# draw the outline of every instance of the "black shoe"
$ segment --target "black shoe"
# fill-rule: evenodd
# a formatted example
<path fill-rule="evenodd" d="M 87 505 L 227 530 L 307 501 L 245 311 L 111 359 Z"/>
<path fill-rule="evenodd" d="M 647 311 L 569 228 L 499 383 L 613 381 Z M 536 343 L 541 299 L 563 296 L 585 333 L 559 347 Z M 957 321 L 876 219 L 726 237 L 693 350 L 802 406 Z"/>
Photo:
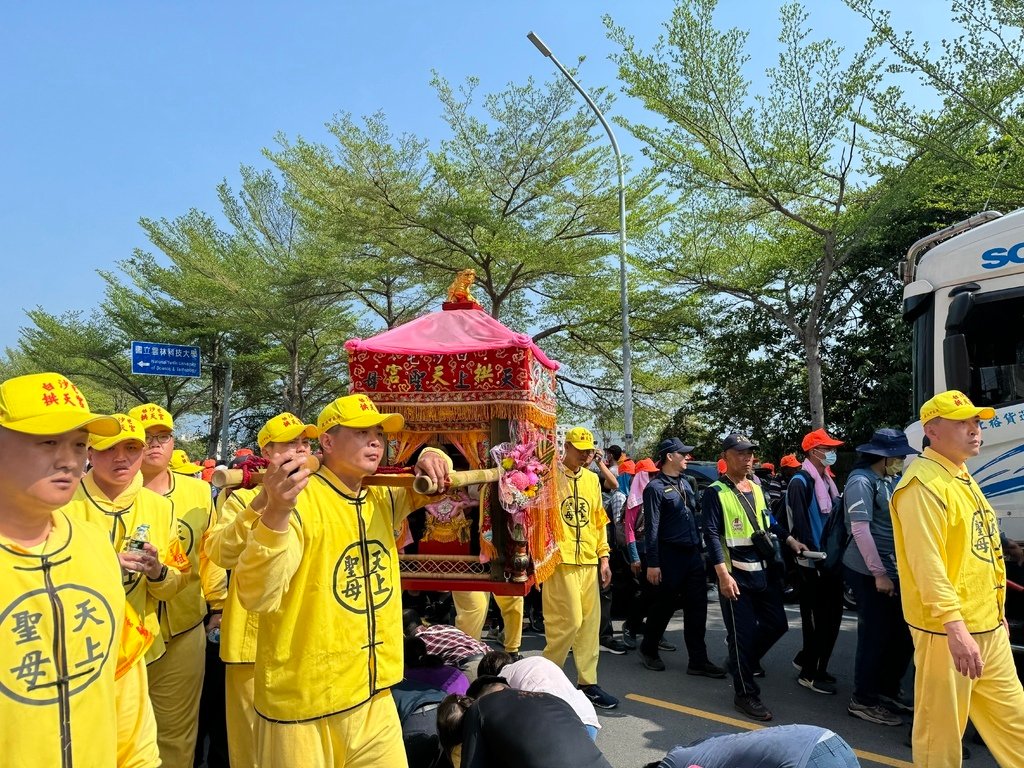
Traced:
<path fill-rule="evenodd" d="M 514 663 L 520 661 L 524 658 L 520 652 L 510 653 L 511 662 Z"/>
<path fill-rule="evenodd" d="M 641 650 L 639 654 L 641 662 L 645 668 L 655 671 L 664 671 L 666 667 L 663 661 L 657 656 L 649 656 Z"/>
<path fill-rule="evenodd" d="M 624 628 L 623 631 L 622 642 L 625 647 L 630 650 L 633 650 L 637 648 L 637 640 L 636 633 Z"/>
<path fill-rule="evenodd" d="M 536 633 L 544 634 L 545 630 L 544 616 L 536 613 L 530 616 L 530 622 L 531 630 Z"/>
<path fill-rule="evenodd" d="M 722 679 L 726 677 L 726 673 L 724 669 L 716 665 L 709 661 L 704 662 L 696 665 L 688 665 L 687 670 L 687 675 L 702 676 L 714 679 Z"/>
<path fill-rule="evenodd" d="M 884 696 L 886 695 L 879 695 L 879 700 L 881 704 L 891 711 L 898 714 L 907 714 L 912 715 L 914 711 L 913 703 L 908 703 L 899 698 Z"/>
<path fill-rule="evenodd" d="M 619 700 L 605 692 L 598 685 L 594 684 L 592 685 L 582 686 L 580 689 L 587 697 L 595 707 L 602 709 L 612 709 L 618 706 Z"/>
<path fill-rule="evenodd" d="M 772 720 L 773 716 L 770 712 L 756 695 L 736 695 L 734 698 L 734 705 L 737 710 L 743 713 L 752 719 L 764 722 Z"/>
<path fill-rule="evenodd" d="M 668 642 L 664 639 L 663 637 L 658 646 L 658 650 L 663 651 L 670 652 L 674 652 L 677 650 L 676 646 Z"/>
<path fill-rule="evenodd" d="M 837 683 L 837 679 L 833 676 L 827 672 L 823 673 L 819 673 L 816 677 L 816 679 L 823 681 L 831 685 L 835 685 Z"/>
<path fill-rule="evenodd" d="M 606 651 L 615 655 L 624 655 L 629 649 L 624 643 L 617 638 L 612 637 L 600 640 L 600 651 Z"/>
<path fill-rule="evenodd" d="M 758 664 L 752 673 L 752 676 L 756 678 L 763 678 L 767 675 L 762 665 Z"/>
<path fill-rule="evenodd" d="M 798 681 L 800 685 L 812 691 L 820 694 L 833 695 L 837 693 L 835 686 L 820 678 L 816 678 L 812 679 L 799 676 Z"/>
<path fill-rule="evenodd" d="M 847 710 L 849 715 L 853 716 L 872 723 L 888 726 L 898 726 L 903 724 L 902 719 L 880 704 L 872 705 L 868 705 L 858 702 L 855 698 L 851 698 Z"/>

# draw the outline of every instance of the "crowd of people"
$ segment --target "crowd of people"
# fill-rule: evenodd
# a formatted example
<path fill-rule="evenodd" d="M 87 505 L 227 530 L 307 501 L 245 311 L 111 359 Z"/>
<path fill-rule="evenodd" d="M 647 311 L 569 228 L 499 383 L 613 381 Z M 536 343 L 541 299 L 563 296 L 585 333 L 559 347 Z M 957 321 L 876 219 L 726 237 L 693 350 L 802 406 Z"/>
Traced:
<path fill-rule="evenodd" d="M 598 685 L 599 650 L 636 654 L 644 669 L 664 673 L 668 623 L 681 606 L 688 675 L 731 679 L 734 708 L 757 722 L 774 718 L 761 696 L 762 660 L 788 628 L 783 606 L 787 568 L 799 593 L 803 647 L 793 660 L 797 682 L 811 694 L 836 695 L 830 662 L 840 628 L 844 581 L 857 596 L 858 642 L 849 714 L 879 725 L 898 725 L 912 711 L 914 765 L 960 765 L 962 736 L 969 716 L 1000 765 L 1017 765 L 1024 750 L 1024 695 L 1011 657 L 1005 613 L 1005 556 L 1021 557 L 1020 547 L 1000 537 L 994 513 L 964 464 L 980 447 L 980 420 L 992 417 L 959 392 L 940 393 L 921 408 L 927 444 L 919 457 L 901 431 L 882 428 L 857 449 L 857 462 L 841 492 L 832 471 L 841 442 L 822 429 L 808 431 L 799 449 L 774 466 L 756 463 L 757 443 L 739 432 L 722 439 L 719 476 L 698 498 L 684 474 L 693 447 L 674 436 L 661 442 L 652 457 L 636 461 L 614 446 L 599 451 L 585 427 L 569 430 L 554 479 L 561 523 L 560 562 L 540 588 L 540 605 L 518 597 L 496 599 L 503 623 L 503 651 L 482 642 L 490 597 L 484 593 L 452 593 L 453 619 L 425 621 L 401 591 L 398 545 L 404 519 L 431 501 L 409 488 L 363 484 L 386 456 L 386 435 L 403 429 L 402 415 L 381 413 L 365 395 L 342 396 L 325 407 L 313 425 L 285 412 L 269 420 L 258 434 L 262 485 L 214 493 L 198 465 L 176 450 L 172 414 L 150 402 L 111 416 L 94 414 L 77 386 L 60 374 L 20 376 L 0 383 L 0 583 L 8 600 L 0 613 L 0 726 L 7 765 L 18 766 L 261 766 L 607 766 L 598 743 L 599 711 L 618 707 L 618 698 Z M 677 746 L 655 765 L 665 768 L 749 764 L 822 767 L 858 765 L 850 747 L 834 732 L 812 726 L 785 726 Z M 718 593 L 728 650 L 720 667 L 705 641 L 709 596 Z M 439 447 L 421 450 L 414 469 L 444 489 L 454 464 Z M 620 638 L 611 627 L 612 572 L 627 580 L 629 599 Z M 525 618 L 546 638 L 540 656 L 520 654 Z M 911 661 L 916 669 L 912 698 L 900 687 Z M 576 680 L 562 670 L 572 652 Z M 309 462 L 314 438 L 319 444 L 319 462 Z"/>

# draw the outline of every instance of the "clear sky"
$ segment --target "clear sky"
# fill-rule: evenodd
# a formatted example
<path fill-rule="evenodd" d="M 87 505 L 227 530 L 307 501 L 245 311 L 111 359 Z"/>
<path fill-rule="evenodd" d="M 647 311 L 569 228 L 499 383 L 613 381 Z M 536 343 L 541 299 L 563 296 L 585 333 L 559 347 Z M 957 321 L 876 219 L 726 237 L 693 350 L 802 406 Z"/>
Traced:
<path fill-rule="evenodd" d="M 543 81 L 558 74 L 524 36 L 533 29 L 567 66 L 586 56 L 579 78 L 585 87 L 617 86 L 601 16 L 607 12 L 646 46 L 657 37 L 673 6 L 668 0 L 399 0 L 290 2 L 79 2 L 58 3 L 6 3 L 0 30 L 0 149 L 3 158 L 0 191 L 0 248 L 7 300 L 0 302 L 0 348 L 15 344 L 27 308 L 41 306 L 52 313 L 96 307 L 102 298 L 102 282 L 96 273 L 148 244 L 136 222 L 141 216 L 174 218 L 193 207 L 217 213 L 215 187 L 223 178 L 236 185 L 239 164 L 262 164 L 260 152 L 278 133 L 325 139 L 324 122 L 340 111 L 362 116 L 383 109 L 394 129 L 436 140 L 444 135 L 439 105 L 429 83 L 433 68 L 454 83 L 476 74 L 485 93 L 532 76 Z M 773 62 L 778 6 L 766 0 L 722 0 L 718 13 L 724 23 L 750 29 L 756 70 Z M 858 47 L 867 26 L 838 0 L 808 0 L 815 31 Z M 893 10 L 896 28 L 913 27 L 920 36 L 936 39 L 943 33 L 948 12 L 942 0 L 901 0 Z M 642 112 L 622 96 L 615 109 L 636 119 Z M 621 128 L 616 131 L 625 152 L 636 153 L 636 146 Z"/>

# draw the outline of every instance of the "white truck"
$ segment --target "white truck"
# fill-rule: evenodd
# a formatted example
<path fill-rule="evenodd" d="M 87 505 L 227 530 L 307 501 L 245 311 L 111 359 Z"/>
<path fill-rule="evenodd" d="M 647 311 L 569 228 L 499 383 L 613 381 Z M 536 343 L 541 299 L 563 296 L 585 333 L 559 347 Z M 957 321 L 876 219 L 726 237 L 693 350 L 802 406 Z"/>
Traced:
<path fill-rule="evenodd" d="M 983 423 L 983 444 L 980 454 L 967 464 L 1000 518 L 1000 527 L 1011 539 L 1024 539 L 1024 208 L 1005 215 L 989 210 L 918 241 L 909 250 L 901 269 L 904 285 L 903 318 L 913 326 L 913 372 L 915 413 L 933 394 L 952 388 L 965 392 L 976 405 L 992 406 L 996 417 Z M 919 420 L 906 429 L 912 444 L 920 447 L 923 432 Z"/>

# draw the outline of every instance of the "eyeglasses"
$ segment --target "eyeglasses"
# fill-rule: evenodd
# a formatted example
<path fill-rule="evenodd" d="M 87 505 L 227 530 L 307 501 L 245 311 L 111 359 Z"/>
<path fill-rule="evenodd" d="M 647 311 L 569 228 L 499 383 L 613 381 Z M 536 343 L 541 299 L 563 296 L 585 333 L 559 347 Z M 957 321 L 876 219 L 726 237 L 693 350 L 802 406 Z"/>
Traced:
<path fill-rule="evenodd" d="M 149 447 L 157 444 L 161 446 L 165 445 L 173 439 L 173 434 L 168 432 L 169 433 L 162 433 L 146 436 L 146 446 Z"/>

